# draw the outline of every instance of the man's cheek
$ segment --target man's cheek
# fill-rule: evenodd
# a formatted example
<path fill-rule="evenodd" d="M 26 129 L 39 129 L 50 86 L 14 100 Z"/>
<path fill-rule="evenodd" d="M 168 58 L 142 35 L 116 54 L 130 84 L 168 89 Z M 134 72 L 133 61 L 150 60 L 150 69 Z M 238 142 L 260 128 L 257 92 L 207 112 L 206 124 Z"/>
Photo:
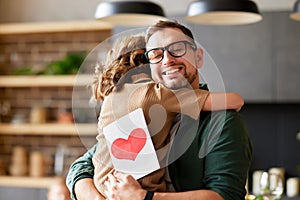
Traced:
<path fill-rule="evenodd" d="M 157 82 L 161 79 L 161 75 L 160 71 L 155 69 L 151 68 L 151 73 L 152 79 L 156 82 Z"/>

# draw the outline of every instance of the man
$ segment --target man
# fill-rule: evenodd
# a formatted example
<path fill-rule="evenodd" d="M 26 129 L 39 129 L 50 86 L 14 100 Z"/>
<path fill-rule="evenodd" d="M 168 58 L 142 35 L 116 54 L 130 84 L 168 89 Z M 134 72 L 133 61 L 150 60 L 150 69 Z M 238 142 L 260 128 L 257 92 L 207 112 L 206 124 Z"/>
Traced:
<path fill-rule="evenodd" d="M 171 185 L 176 192 L 168 193 L 148 193 L 139 187 L 137 183 L 132 177 L 118 173 L 109 177 L 107 194 L 110 199 L 158 199 L 211 199 L 215 200 L 228 199 L 244 199 L 246 193 L 245 186 L 252 155 L 252 148 L 247 133 L 245 125 L 239 114 L 232 110 L 224 112 L 202 112 L 195 130 L 195 125 L 190 126 L 189 120 L 183 117 L 182 118 L 171 145 L 168 155 L 167 167 Z M 159 82 L 170 88 L 175 89 L 189 85 L 194 88 L 198 88 L 200 83 L 197 68 L 201 67 L 203 63 L 203 53 L 202 49 L 194 49 L 188 42 L 194 42 L 192 32 L 185 27 L 175 22 L 166 21 L 162 21 L 149 28 L 146 39 L 147 43 L 146 47 L 147 51 L 146 55 L 150 63 L 152 77 L 154 81 Z M 102 199 L 101 195 L 96 191 L 92 181 L 93 173 L 93 168 L 91 160 L 95 147 L 88 152 L 71 166 L 67 179 L 67 184 L 73 195 L 76 195 L 77 199 Z M 172 45 L 179 41 L 188 41 L 185 46 L 185 52 L 179 55 L 172 53 L 177 49 L 171 49 Z"/>

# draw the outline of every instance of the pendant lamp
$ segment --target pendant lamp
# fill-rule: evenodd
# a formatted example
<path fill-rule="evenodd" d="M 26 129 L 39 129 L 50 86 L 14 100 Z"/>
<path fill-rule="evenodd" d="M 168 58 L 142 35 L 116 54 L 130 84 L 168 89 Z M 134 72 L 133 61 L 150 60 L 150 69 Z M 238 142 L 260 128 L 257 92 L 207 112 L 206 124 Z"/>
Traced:
<path fill-rule="evenodd" d="M 300 21 L 300 0 L 297 0 L 294 5 L 293 12 L 294 13 L 290 14 L 290 18 L 294 20 Z"/>
<path fill-rule="evenodd" d="M 259 12 L 257 5 L 253 2 L 249 0 L 196 0 L 198 1 L 191 2 L 188 7 L 186 19 L 189 22 L 197 24 L 212 25 L 234 25 L 249 24 L 258 22 L 262 20 L 262 17 Z"/>
<path fill-rule="evenodd" d="M 105 1 L 98 4 L 95 14 L 95 18 L 101 20 L 109 22 L 114 25 L 131 26 L 146 26 L 155 23 L 159 20 L 166 20 L 164 12 L 162 8 L 158 5 L 152 2 L 143 0 L 145 1 Z"/>

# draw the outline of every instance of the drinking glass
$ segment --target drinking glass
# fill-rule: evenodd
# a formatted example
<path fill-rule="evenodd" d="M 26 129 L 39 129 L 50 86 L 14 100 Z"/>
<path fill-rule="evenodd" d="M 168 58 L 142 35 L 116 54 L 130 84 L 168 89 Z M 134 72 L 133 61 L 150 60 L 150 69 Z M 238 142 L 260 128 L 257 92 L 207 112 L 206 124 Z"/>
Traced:
<path fill-rule="evenodd" d="M 278 174 L 263 172 L 260 179 L 260 191 L 261 197 L 265 200 L 278 200 L 280 199 L 284 189 L 283 178 Z"/>

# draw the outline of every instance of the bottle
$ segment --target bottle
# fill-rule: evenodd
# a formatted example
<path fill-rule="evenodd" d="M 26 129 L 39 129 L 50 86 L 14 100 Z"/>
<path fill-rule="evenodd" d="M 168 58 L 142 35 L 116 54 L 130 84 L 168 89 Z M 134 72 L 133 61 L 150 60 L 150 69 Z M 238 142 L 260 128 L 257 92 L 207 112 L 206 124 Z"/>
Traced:
<path fill-rule="evenodd" d="M 27 162 L 28 164 L 27 157 L 27 152 L 25 148 L 21 146 L 17 146 L 13 148 L 13 152 L 12 154 L 10 170 L 9 170 L 11 175 L 14 176 L 23 176 L 27 175 L 28 169 Z"/>
<path fill-rule="evenodd" d="M 297 177 L 290 177 L 292 178 L 288 178 L 286 184 L 286 193 L 287 197 L 295 197 L 299 195 L 299 193 L 300 179 Z"/>
<path fill-rule="evenodd" d="M 34 151 L 30 153 L 29 162 L 29 175 L 33 177 L 40 177 L 44 176 L 45 168 L 44 161 L 44 157 L 42 153 L 38 151 Z"/>
<path fill-rule="evenodd" d="M 36 106 L 32 108 L 30 114 L 30 123 L 37 124 L 46 123 L 46 109 L 42 107 Z"/>

